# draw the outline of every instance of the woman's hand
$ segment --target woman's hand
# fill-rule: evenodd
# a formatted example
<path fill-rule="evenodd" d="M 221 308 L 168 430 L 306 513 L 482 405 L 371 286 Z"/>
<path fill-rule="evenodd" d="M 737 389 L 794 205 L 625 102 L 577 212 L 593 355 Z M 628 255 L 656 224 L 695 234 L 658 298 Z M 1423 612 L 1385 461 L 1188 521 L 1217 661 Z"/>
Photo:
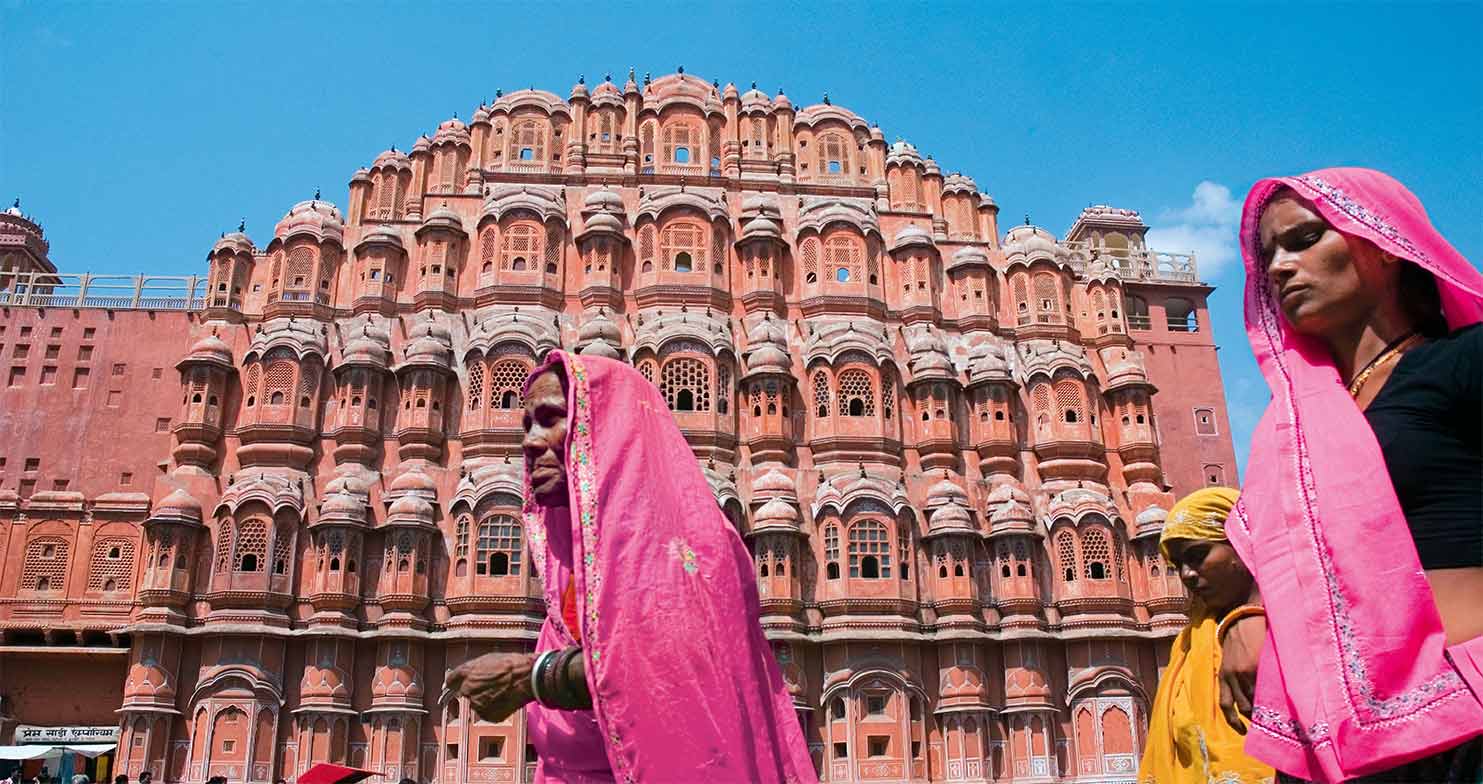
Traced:
<path fill-rule="evenodd" d="M 530 686 L 530 676 L 536 658 L 535 654 L 494 653 L 481 656 L 464 663 L 448 674 L 445 684 L 446 688 L 468 698 L 473 709 L 480 718 L 492 722 L 500 722 L 534 699 Z"/>
<path fill-rule="evenodd" d="M 1267 632 L 1266 619 L 1264 615 L 1252 615 L 1235 620 L 1226 628 L 1221 642 L 1222 648 L 1221 668 L 1219 673 L 1220 707 L 1227 722 L 1240 733 L 1246 733 L 1243 717 L 1249 719 L 1252 713 L 1257 667 Z"/>

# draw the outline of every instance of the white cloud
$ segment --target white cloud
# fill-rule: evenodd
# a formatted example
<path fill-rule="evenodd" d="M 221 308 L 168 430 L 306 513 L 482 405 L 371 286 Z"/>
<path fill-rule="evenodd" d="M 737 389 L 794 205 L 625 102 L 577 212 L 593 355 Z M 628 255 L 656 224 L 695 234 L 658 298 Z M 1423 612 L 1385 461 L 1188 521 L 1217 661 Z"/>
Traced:
<path fill-rule="evenodd" d="M 1237 236 L 1242 205 L 1232 197 L 1230 189 L 1226 186 L 1207 180 L 1196 185 L 1189 207 L 1164 210 L 1147 233 L 1147 246 L 1153 249 L 1171 252 L 1194 252 L 1198 271 L 1202 279 L 1212 279 L 1225 267 L 1239 259 Z"/>

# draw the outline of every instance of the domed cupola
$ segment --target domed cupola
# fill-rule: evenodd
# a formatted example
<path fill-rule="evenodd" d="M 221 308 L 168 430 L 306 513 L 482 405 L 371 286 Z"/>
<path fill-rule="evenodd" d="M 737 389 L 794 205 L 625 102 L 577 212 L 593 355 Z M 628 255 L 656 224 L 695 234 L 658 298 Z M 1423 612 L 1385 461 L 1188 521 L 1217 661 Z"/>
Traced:
<path fill-rule="evenodd" d="M 587 316 L 578 331 L 577 353 L 588 356 L 597 356 L 619 360 L 624 359 L 621 329 L 608 315 L 602 307 Z"/>

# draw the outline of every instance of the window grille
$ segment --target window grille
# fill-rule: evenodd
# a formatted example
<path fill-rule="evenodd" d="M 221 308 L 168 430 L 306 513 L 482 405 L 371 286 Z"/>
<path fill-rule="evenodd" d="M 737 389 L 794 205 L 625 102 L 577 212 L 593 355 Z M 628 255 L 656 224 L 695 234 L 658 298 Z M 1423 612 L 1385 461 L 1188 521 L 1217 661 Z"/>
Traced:
<path fill-rule="evenodd" d="M 274 540 L 273 574 L 287 574 L 292 563 L 294 532 L 294 526 L 286 523 L 276 526 Z"/>
<path fill-rule="evenodd" d="M 849 530 L 849 573 L 852 578 L 890 578 L 890 553 L 886 527 L 878 521 L 868 520 L 854 524 Z"/>
<path fill-rule="evenodd" d="M 216 571 L 225 573 L 229 564 L 233 563 L 232 558 L 232 551 L 233 533 L 231 519 L 222 519 L 218 524 L 216 558 Z"/>
<path fill-rule="evenodd" d="M 468 366 L 468 376 L 467 405 L 470 410 L 477 410 L 483 394 L 484 380 L 484 366 L 481 360 L 476 359 Z"/>
<path fill-rule="evenodd" d="M 1088 579 L 1101 580 L 1110 578 L 1109 566 L 1110 560 L 1110 548 L 1105 531 L 1098 528 L 1091 528 L 1082 532 L 1082 558 L 1084 565 L 1083 573 Z"/>
<path fill-rule="evenodd" d="M 263 521 L 256 519 L 250 519 L 241 524 L 234 554 L 234 570 L 240 572 L 257 572 L 263 570 L 267 554 L 267 527 Z"/>
<path fill-rule="evenodd" d="M 811 283 L 818 282 L 818 272 L 819 240 L 814 237 L 804 239 L 801 251 L 806 282 Z"/>
<path fill-rule="evenodd" d="M 510 358 L 497 361 L 490 368 L 489 390 L 490 408 L 511 410 L 523 408 L 523 385 L 530 368 L 523 360 Z"/>
<path fill-rule="evenodd" d="M 1062 576 L 1065 582 L 1074 582 L 1077 577 L 1076 559 L 1074 535 L 1069 529 L 1063 529 L 1055 536 L 1055 542 L 1058 561 L 1062 571 Z"/>
<path fill-rule="evenodd" d="M 27 544 L 20 589 L 34 591 L 60 591 L 64 589 L 70 544 L 62 537 L 38 537 Z"/>
<path fill-rule="evenodd" d="M 1055 383 L 1056 404 L 1066 422 L 1075 422 L 1082 421 L 1084 415 L 1082 391 L 1080 383 L 1076 379 L 1063 378 Z"/>
<path fill-rule="evenodd" d="M 495 260 L 496 253 L 499 248 L 497 234 L 495 226 L 491 225 L 481 233 L 480 244 L 480 251 L 481 269 L 490 269 L 492 264 Z"/>
<path fill-rule="evenodd" d="M 843 416 L 862 417 L 874 416 L 876 402 L 872 380 L 866 371 L 859 369 L 848 369 L 839 374 L 839 414 Z"/>
<path fill-rule="evenodd" d="M 105 586 L 112 585 L 111 590 L 126 590 L 130 587 L 135 549 L 134 541 L 122 538 L 109 538 L 95 541 L 90 564 L 88 589 L 92 591 L 106 590 Z"/>
<path fill-rule="evenodd" d="M 818 418 L 825 418 L 829 416 L 830 408 L 830 393 L 828 379 L 824 371 L 820 370 L 815 372 L 813 379 L 814 383 L 815 401 Z"/>
<path fill-rule="evenodd" d="M 481 576 L 520 576 L 522 533 L 521 526 L 513 517 L 506 515 L 497 515 L 482 521 L 479 528 L 476 573 Z"/>
<path fill-rule="evenodd" d="M 694 411 L 701 412 L 710 410 L 710 375 L 708 365 L 703 360 L 688 358 L 677 358 L 666 362 L 661 371 L 660 389 L 666 400 L 668 407 L 673 411 Z"/>
<path fill-rule="evenodd" d="M 515 223 L 502 233 L 500 268 L 504 270 L 517 271 L 525 271 L 531 269 L 540 253 L 540 233 L 536 226 L 527 223 Z"/>

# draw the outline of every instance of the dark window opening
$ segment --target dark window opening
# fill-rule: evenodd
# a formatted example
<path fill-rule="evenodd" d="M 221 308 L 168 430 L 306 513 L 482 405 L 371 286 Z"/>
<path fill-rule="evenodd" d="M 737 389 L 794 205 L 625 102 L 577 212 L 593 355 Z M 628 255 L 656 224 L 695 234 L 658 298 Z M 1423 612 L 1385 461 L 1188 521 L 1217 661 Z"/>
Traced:
<path fill-rule="evenodd" d="M 694 411 L 694 404 L 693 393 L 689 390 L 680 390 L 676 396 L 676 411 Z"/>
<path fill-rule="evenodd" d="M 1088 573 L 1091 579 L 1098 580 L 1107 579 L 1107 570 L 1105 565 L 1099 562 L 1094 561 L 1088 564 Z"/>
<path fill-rule="evenodd" d="M 676 272 L 692 272 L 692 256 L 687 252 L 679 252 L 674 259 L 674 267 Z"/>
<path fill-rule="evenodd" d="M 258 565 L 257 556 L 253 554 L 247 554 L 242 557 L 240 567 L 240 571 L 247 572 L 254 572 L 258 571 Z"/>
<path fill-rule="evenodd" d="M 840 568 L 838 563 L 834 562 L 829 562 L 826 567 L 826 573 L 827 579 L 832 580 L 838 579 L 840 576 Z"/>
<path fill-rule="evenodd" d="M 861 577 L 869 579 L 880 578 L 880 569 L 878 560 L 874 555 L 869 555 L 862 558 L 861 563 Z"/>

